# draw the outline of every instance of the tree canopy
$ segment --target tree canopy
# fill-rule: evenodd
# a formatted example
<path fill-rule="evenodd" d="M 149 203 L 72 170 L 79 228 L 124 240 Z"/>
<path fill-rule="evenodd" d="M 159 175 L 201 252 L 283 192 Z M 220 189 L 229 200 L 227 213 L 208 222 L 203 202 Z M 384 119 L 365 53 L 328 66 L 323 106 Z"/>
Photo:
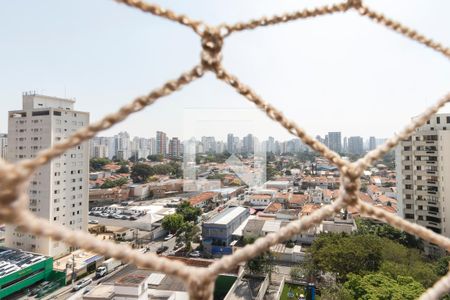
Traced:
<path fill-rule="evenodd" d="M 422 242 L 414 236 L 407 233 L 403 231 L 397 229 L 388 224 L 377 224 L 370 220 L 364 219 L 357 219 L 357 225 L 358 229 L 357 233 L 362 234 L 374 234 L 380 237 L 384 237 L 397 242 L 407 247 L 422 248 Z"/>
<path fill-rule="evenodd" d="M 111 163 L 111 161 L 107 158 L 91 158 L 90 161 L 90 169 L 93 171 L 98 171 L 102 170 L 105 165 Z"/>
<path fill-rule="evenodd" d="M 106 179 L 102 185 L 99 187 L 102 189 L 112 188 L 114 187 L 121 186 L 128 183 L 128 179 L 125 177 L 121 177 L 121 178 L 114 180 Z"/>
<path fill-rule="evenodd" d="M 373 300 L 377 299 L 382 300 L 399 300 L 403 299 L 410 300 L 416 299 L 419 295 L 425 291 L 424 287 L 410 276 L 399 276 L 395 279 L 385 274 L 380 272 L 376 273 L 372 273 L 364 276 L 353 274 L 348 275 L 348 280 L 344 285 L 344 287 L 354 299 Z"/>
<path fill-rule="evenodd" d="M 184 223 L 184 219 L 182 215 L 177 213 L 169 215 L 168 215 L 163 218 L 162 222 L 162 226 L 163 228 L 171 233 L 175 233 L 176 232 L 182 227 Z"/>
<path fill-rule="evenodd" d="M 201 214 L 201 209 L 196 207 L 191 206 L 191 205 L 188 201 L 184 201 L 177 207 L 176 212 L 181 215 L 182 215 L 185 221 L 197 223 L 198 218 Z"/>
<path fill-rule="evenodd" d="M 381 265 L 382 261 L 382 244 L 379 237 L 367 235 L 323 234 L 318 237 L 314 241 L 309 251 L 314 265 L 320 270 L 333 273 L 339 281 L 344 281 L 348 273 L 357 273 L 377 271 Z"/>

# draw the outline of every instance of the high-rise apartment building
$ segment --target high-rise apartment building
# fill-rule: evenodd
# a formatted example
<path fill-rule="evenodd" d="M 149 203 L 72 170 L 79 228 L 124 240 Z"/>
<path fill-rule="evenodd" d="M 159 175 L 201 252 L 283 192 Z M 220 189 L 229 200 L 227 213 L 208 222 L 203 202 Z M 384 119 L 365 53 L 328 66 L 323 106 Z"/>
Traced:
<path fill-rule="evenodd" d="M 408 139 L 400 143 L 396 150 L 397 187 L 399 206 L 399 213 L 407 220 L 421 225 L 437 233 L 450 237 L 450 114 L 438 114 L 433 116 L 427 124 L 421 127 Z M 425 249 L 428 253 L 432 254 L 439 250 L 426 242 Z"/>
<path fill-rule="evenodd" d="M 216 153 L 216 144 L 215 137 L 211 136 L 205 136 L 201 137 L 201 142 L 203 146 L 203 151 L 206 153 Z"/>
<path fill-rule="evenodd" d="M 181 149 L 180 140 L 176 137 L 174 137 L 170 140 L 169 145 L 169 150 L 168 154 L 170 158 L 177 158 L 181 157 Z"/>
<path fill-rule="evenodd" d="M 0 158 L 6 160 L 7 158 L 7 152 L 8 138 L 7 134 L 0 134 Z"/>
<path fill-rule="evenodd" d="M 128 160 L 132 155 L 131 146 L 130 135 L 126 132 L 119 132 L 119 134 L 115 135 L 114 138 L 115 151 L 115 155 L 117 159 Z"/>
<path fill-rule="evenodd" d="M 47 220 L 52 223 L 59 224 L 74 230 L 87 230 L 88 205 L 89 143 L 85 142 L 73 148 L 38 169 L 31 180 L 28 188 L 29 202 L 29 209 L 38 216 Z M 89 113 L 74 110 L 74 100 L 51 97 L 35 94 L 23 94 L 23 110 L 12 111 L 8 112 L 8 158 L 11 162 L 35 157 L 37 152 L 50 147 L 68 137 L 81 127 L 88 125 L 89 121 Z M 58 257 L 67 254 L 72 250 L 66 244 L 43 237 L 17 231 L 14 225 L 6 225 L 5 242 L 7 246 L 44 254 L 49 256 Z"/>
<path fill-rule="evenodd" d="M 347 152 L 350 154 L 358 155 L 362 155 L 364 152 L 364 147 L 363 138 L 359 136 L 353 136 L 348 138 L 348 147 Z"/>
<path fill-rule="evenodd" d="M 342 150 L 344 153 L 348 153 L 348 139 L 349 138 L 345 137 L 343 139 L 343 146 Z"/>
<path fill-rule="evenodd" d="M 156 142 L 156 138 L 150 138 L 149 141 L 149 153 L 150 155 L 154 155 L 157 154 Z"/>
<path fill-rule="evenodd" d="M 249 134 L 243 138 L 243 147 L 242 152 L 245 153 L 253 153 L 255 149 L 255 139 L 253 135 L 251 134 Z"/>
<path fill-rule="evenodd" d="M 167 155 L 167 134 L 161 131 L 157 131 L 156 134 L 156 154 L 162 155 L 165 156 Z"/>
<path fill-rule="evenodd" d="M 231 133 L 230 132 L 227 136 L 227 151 L 230 153 L 235 153 L 236 149 L 235 150 L 234 135 Z"/>
<path fill-rule="evenodd" d="M 374 150 L 377 146 L 376 138 L 374 136 L 370 136 L 372 137 L 369 137 L 369 148 L 368 146 L 369 151 Z"/>
<path fill-rule="evenodd" d="M 270 152 L 274 153 L 275 151 L 275 141 L 274 137 L 269 137 L 267 141 L 266 147 L 266 151 L 269 152 Z"/>
<path fill-rule="evenodd" d="M 331 150 L 340 153 L 338 152 L 342 152 L 342 143 L 341 132 L 328 132 L 328 146 Z"/>

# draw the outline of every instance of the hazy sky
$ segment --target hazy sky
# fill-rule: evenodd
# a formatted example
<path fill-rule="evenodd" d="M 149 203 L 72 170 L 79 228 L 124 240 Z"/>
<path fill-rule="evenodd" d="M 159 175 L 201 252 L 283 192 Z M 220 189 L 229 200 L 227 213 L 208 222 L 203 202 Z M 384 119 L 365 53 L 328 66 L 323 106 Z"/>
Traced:
<path fill-rule="evenodd" d="M 450 91 L 450 62 L 448 58 L 385 28 L 354 12 L 343 13 L 232 34 L 225 42 L 224 53 L 224 66 L 313 135 L 323 134 L 328 131 L 342 131 L 344 135 L 356 135 L 386 137 L 397 131 L 415 115 Z M 2 3 L 0 14 L 0 132 L 7 132 L 7 110 L 21 109 L 21 95 L 23 91 L 35 90 L 46 95 L 75 97 L 77 110 L 91 111 L 91 120 L 96 120 L 137 96 L 144 94 L 192 67 L 199 61 L 200 43 L 198 36 L 188 28 L 141 12 L 109 0 L 15 0 Z M 154 136 L 156 130 L 164 130 L 171 136 L 182 136 L 186 112 L 196 108 L 205 113 L 206 126 L 195 125 L 198 135 L 214 135 L 222 138 L 230 131 L 242 136 L 250 131 L 263 138 L 269 135 L 282 139 L 291 137 L 278 125 L 273 123 L 260 112 L 250 113 L 251 125 L 247 128 L 245 120 L 215 121 L 214 115 L 222 110 L 251 111 L 253 105 L 209 74 L 198 81 L 130 118 L 105 134 L 110 135 L 122 130 L 144 137 Z M 166 7 L 212 24 L 227 23 L 311 7 L 331 1 L 261 1 L 178 1 L 155 1 Z M 415 0 L 379 1 L 365 1 L 372 8 L 409 26 L 450 47 L 450 0 Z"/>

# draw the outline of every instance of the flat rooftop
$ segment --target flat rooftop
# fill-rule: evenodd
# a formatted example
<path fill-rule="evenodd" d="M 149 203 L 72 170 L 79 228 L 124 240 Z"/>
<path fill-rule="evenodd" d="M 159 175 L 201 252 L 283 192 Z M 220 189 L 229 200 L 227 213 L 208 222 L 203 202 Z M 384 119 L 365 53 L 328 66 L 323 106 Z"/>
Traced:
<path fill-rule="evenodd" d="M 225 225 L 229 223 L 245 211 L 247 210 L 247 208 L 241 207 L 229 207 L 219 214 L 210 220 L 204 223 L 207 224 L 218 224 Z"/>
<path fill-rule="evenodd" d="M 48 257 L 39 254 L 28 252 L 23 251 L 18 249 L 14 249 L 2 247 L 0 247 L 0 278 L 4 277 L 12 273 L 26 268 L 37 263 L 48 259 Z"/>

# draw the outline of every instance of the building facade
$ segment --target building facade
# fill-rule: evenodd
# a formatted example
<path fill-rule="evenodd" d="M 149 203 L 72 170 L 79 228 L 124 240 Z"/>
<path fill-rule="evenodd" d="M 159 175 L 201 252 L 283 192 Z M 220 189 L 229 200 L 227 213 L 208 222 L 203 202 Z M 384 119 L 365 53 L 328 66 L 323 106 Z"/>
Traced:
<path fill-rule="evenodd" d="M 157 154 L 165 156 L 167 155 L 167 134 L 161 131 L 157 131 L 156 136 L 156 154 Z"/>
<path fill-rule="evenodd" d="M 89 159 L 89 142 L 85 142 L 73 148 L 38 169 L 32 179 L 28 188 L 29 202 L 29 209 L 35 214 L 53 223 L 75 230 L 87 231 L 88 201 Z M 10 111 L 8 115 L 8 159 L 12 162 L 35 157 L 37 152 L 48 148 L 70 136 L 78 129 L 89 124 L 89 113 L 74 110 L 74 100 L 51 97 L 35 94 L 24 94 L 22 110 Z M 62 242 L 53 241 L 49 238 L 20 232 L 12 225 L 6 225 L 5 243 L 9 247 L 43 254 L 48 256 L 57 257 L 67 254 L 72 250 Z"/>
<path fill-rule="evenodd" d="M 342 152 L 342 143 L 341 132 L 329 132 L 327 136 L 328 136 L 328 146 L 331 150 L 340 153 L 338 152 Z"/>
<path fill-rule="evenodd" d="M 399 209 L 399 213 L 407 220 L 421 225 L 437 233 L 450 237 L 450 197 L 450 114 L 438 114 L 433 116 L 427 124 L 419 128 L 409 139 L 402 141 L 396 150 L 397 185 Z M 430 244 L 426 244 L 425 250 L 432 255 L 439 250 Z"/>
<path fill-rule="evenodd" d="M 8 139 L 7 134 L 0 134 L 0 158 L 6 160 L 7 158 L 7 149 Z"/>
<path fill-rule="evenodd" d="M 169 145 L 169 153 L 168 153 L 170 158 L 180 158 L 181 156 L 181 147 L 180 140 L 176 137 L 174 137 L 170 140 Z"/>
<path fill-rule="evenodd" d="M 364 152 L 364 147 L 363 138 L 359 136 L 353 136 L 348 138 L 348 147 L 347 152 L 350 154 L 358 155 L 362 155 Z"/>
<path fill-rule="evenodd" d="M 376 138 L 374 136 L 370 136 L 372 137 L 369 137 L 369 148 L 368 146 L 369 151 L 373 150 L 377 147 Z"/>

